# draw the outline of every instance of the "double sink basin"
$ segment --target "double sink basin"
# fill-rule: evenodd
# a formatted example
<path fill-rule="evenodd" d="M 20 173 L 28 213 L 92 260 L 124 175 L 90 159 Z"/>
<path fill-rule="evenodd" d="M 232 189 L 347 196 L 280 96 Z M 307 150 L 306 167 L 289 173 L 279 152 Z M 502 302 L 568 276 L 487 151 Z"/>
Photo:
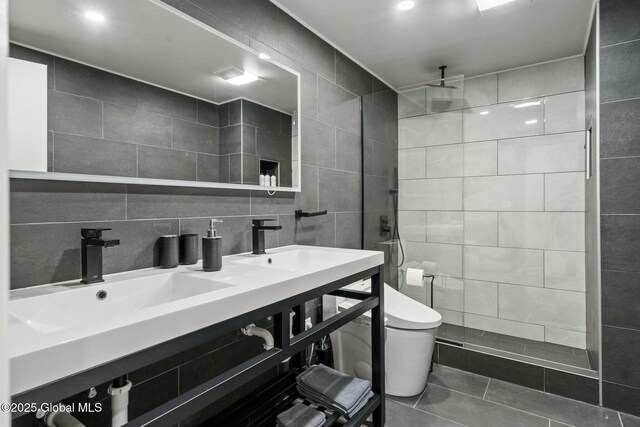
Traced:
<path fill-rule="evenodd" d="M 199 264 L 169 270 L 154 268 L 107 275 L 102 283 L 82 285 L 78 281 L 44 285 L 10 292 L 9 321 L 11 377 L 11 394 L 17 394 L 225 320 L 383 263 L 383 255 L 379 252 L 304 246 L 289 246 L 272 250 L 263 255 L 241 254 L 223 257 L 223 269 L 218 272 L 204 272 Z"/>

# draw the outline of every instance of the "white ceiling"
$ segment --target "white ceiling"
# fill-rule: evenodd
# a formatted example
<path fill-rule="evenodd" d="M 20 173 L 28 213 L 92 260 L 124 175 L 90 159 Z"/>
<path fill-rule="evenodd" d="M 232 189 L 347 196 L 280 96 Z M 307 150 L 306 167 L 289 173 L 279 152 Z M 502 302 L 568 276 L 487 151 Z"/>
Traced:
<path fill-rule="evenodd" d="M 172 90 L 219 103 L 241 97 L 290 113 L 297 109 L 297 76 L 270 62 L 259 59 L 256 54 L 149 0 L 17 0 L 10 2 L 10 39 L 14 42 Z M 241 86 L 234 86 L 214 75 L 215 72 L 231 66 L 250 72 L 260 77 L 260 81 Z M 85 11 L 101 12 L 106 18 L 104 23 L 89 22 L 84 16 Z"/>
<path fill-rule="evenodd" d="M 474 76 L 583 53 L 584 46 L 594 0 L 519 0 L 516 4 L 481 15 L 474 0 L 415 0 L 416 6 L 405 13 L 395 8 L 399 0 L 271 0 L 396 89 L 438 78 L 438 66 L 445 64 L 449 75 Z"/>

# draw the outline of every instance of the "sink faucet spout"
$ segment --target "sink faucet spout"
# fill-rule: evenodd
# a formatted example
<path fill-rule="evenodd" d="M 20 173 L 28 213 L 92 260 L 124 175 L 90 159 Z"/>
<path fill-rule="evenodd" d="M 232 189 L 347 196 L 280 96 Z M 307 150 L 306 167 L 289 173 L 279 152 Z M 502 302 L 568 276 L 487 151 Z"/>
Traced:
<path fill-rule="evenodd" d="M 264 222 L 269 221 L 275 221 L 275 219 L 254 219 L 252 222 L 252 230 L 253 254 L 265 254 L 265 237 L 264 230 L 279 230 L 283 227 L 279 225 L 269 226 L 264 225 Z"/>
<path fill-rule="evenodd" d="M 102 232 L 110 230 L 112 228 L 100 228 L 92 229 L 82 228 L 81 233 L 83 238 L 81 241 L 82 267 L 82 276 L 81 283 L 87 284 L 103 282 L 103 247 L 115 247 L 120 244 L 120 239 L 110 239 L 102 237 Z"/>

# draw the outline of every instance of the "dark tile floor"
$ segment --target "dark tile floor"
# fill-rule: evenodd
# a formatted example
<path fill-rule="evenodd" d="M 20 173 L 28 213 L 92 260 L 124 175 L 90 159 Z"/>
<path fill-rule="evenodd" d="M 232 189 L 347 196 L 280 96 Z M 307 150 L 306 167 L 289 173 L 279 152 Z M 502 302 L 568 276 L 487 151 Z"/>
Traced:
<path fill-rule="evenodd" d="M 387 402 L 387 427 L 416 427 L 427 426 L 432 427 L 455 426 L 480 427 L 560 427 L 564 426 L 587 427 L 635 427 L 640 425 L 640 418 L 634 417 L 611 410 L 474 374 L 437 364 L 429 377 L 427 388 L 421 395 L 410 398 L 402 398 L 388 397 Z"/>
<path fill-rule="evenodd" d="M 507 352 L 528 357 L 584 369 L 591 369 L 586 350 L 550 343 L 537 341 L 506 335 L 449 324 L 443 324 L 438 331 L 439 338 L 459 343 Z"/>

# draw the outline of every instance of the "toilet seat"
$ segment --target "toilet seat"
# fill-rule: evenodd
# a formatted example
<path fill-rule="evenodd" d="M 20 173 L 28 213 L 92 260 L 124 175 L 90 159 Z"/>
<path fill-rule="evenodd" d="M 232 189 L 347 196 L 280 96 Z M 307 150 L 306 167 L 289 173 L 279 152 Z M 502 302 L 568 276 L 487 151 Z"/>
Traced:
<path fill-rule="evenodd" d="M 420 330 L 431 329 L 439 327 L 442 322 L 442 316 L 436 311 L 416 301 L 385 284 L 384 289 L 384 303 L 386 326 L 393 328 L 411 330 Z M 355 283 L 347 287 L 349 289 L 370 292 L 371 286 L 370 280 Z M 348 300 L 340 304 L 340 308 L 344 309 L 352 305 Z"/>

